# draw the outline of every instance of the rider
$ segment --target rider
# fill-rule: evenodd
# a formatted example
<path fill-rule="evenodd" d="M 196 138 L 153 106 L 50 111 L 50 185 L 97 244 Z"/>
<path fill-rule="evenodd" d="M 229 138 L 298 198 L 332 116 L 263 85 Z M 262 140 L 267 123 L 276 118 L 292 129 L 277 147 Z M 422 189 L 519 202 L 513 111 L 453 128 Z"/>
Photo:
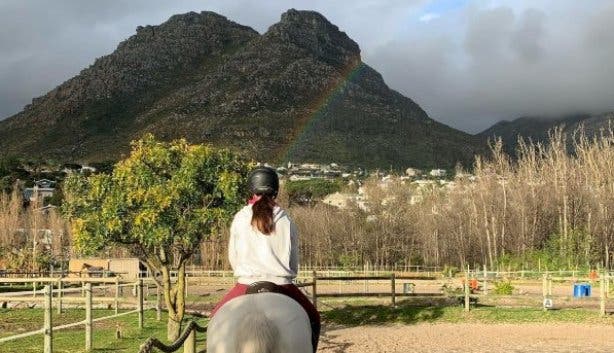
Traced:
<path fill-rule="evenodd" d="M 252 196 L 247 205 L 236 214 L 231 225 L 228 250 L 230 263 L 238 280 L 236 285 L 226 294 L 213 310 L 211 316 L 226 302 L 247 292 L 249 286 L 262 281 L 271 282 L 279 286 L 283 293 L 293 298 L 305 309 L 311 322 L 313 347 L 316 352 L 320 329 L 320 317 L 318 311 L 309 300 L 293 283 L 298 271 L 298 236 L 296 226 L 285 211 L 278 206 L 275 201 L 279 188 L 279 181 L 276 171 L 267 167 L 257 167 L 249 176 L 249 188 Z"/>

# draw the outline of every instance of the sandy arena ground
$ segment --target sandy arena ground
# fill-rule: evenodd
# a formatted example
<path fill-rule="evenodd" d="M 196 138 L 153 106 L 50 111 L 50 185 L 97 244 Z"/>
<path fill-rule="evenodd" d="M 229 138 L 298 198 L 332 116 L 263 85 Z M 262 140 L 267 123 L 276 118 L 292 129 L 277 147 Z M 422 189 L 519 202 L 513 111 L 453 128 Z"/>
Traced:
<path fill-rule="evenodd" d="M 448 353 L 473 352 L 497 352 L 514 353 L 527 352 L 531 353 L 546 352 L 562 353 L 567 352 L 581 353 L 614 352 L 614 327 L 601 325 L 563 324 L 443 324 L 394 325 L 378 327 L 374 326 L 347 328 L 325 327 L 318 351 L 322 353 L 375 353 L 379 352 L 396 353 L 419 352 Z"/>

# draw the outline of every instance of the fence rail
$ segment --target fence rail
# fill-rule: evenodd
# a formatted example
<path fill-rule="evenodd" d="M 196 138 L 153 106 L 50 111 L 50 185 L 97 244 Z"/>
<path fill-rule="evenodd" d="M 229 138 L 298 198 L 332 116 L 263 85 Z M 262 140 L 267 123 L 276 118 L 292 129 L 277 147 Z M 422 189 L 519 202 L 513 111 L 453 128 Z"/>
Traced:
<path fill-rule="evenodd" d="M 51 284 L 45 285 L 43 293 L 43 297 L 34 298 L 14 297 L 0 297 L 0 301 L 43 301 L 44 305 L 44 324 L 42 328 L 28 332 L 0 338 L 0 343 L 3 343 L 23 338 L 40 334 L 44 335 L 43 353 L 53 353 L 53 333 L 60 330 L 80 326 L 85 326 L 85 350 L 89 352 L 92 348 L 93 334 L 93 323 L 107 320 L 133 314 L 138 314 L 137 323 L 139 328 L 143 328 L 144 312 L 143 280 L 141 279 L 136 282 L 122 283 L 121 285 L 117 280 L 116 293 L 116 298 L 97 298 L 98 301 L 115 302 L 115 314 L 105 316 L 94 319 L 92 316 L 93 301 L 93 292 L 96 287 L 93 287 L 91 281 L 84 284 L 84 297 L 61 297 L 62 292 L 68 290 L 62 289 L 53 290 Z M 62 309 L 62 302 L 73 302 L 84 303 L 85 311 L 85 316 L 84 320 L 62 325 L 54 326 L 52 321 L 53 297 L 54 292 L 59 295 L 56 302 L 59 313 Z M 136 309 L 124 312 L 118 312 L 118 303 L 117 290 L 123 286 L 135 286 L 137 289 L 137 298 L 136 302 L 130 301 L 131 304 L 136 304 Z M 159 310 L 160 306 L 158 301 L 155 306 Z"/>

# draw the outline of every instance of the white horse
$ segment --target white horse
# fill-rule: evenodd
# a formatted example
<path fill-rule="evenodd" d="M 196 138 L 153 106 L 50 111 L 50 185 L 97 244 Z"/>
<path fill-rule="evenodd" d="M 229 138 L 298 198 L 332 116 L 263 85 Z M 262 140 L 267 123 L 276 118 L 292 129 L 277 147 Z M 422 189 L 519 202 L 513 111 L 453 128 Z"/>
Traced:
<path fill-rule="evenodd" d="M 224 304 L 216 313 L 208 325 L 207 332 L 207 353 L 312 353 L 311 328 L 309 319 L 304 309 L 294 300 L 284 295 L 271 292 L 243 295 Z"/>

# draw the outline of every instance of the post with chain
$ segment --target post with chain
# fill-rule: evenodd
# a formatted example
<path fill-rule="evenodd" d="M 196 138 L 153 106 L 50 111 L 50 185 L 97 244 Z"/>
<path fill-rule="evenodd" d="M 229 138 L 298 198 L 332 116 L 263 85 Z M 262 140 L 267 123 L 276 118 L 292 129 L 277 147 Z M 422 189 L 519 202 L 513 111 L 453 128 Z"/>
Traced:
<path fill-rule="evenodd" d="M 186 353 L 196 353 L 196 329 L 192 329 L 189 334 L 185 342 L 184 343 L 184 348 L 183 352 Z"/>

